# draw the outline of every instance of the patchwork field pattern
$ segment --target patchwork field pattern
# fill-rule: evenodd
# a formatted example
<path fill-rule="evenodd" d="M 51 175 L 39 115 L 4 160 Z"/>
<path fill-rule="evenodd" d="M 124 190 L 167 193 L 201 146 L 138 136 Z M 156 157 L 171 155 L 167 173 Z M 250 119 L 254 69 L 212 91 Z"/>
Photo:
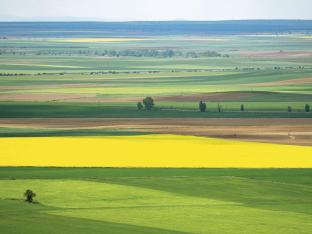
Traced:
<path fill-rule="evenodd" d="M 311 33 L 296 30 L 291 33 L 283 31 L 283 27 L 291 29 L 299 25 L 308 30 L 310 21 L 279 21 L 265 22 L 268 32 L 262 35 L 244 32 L 255 23 L 258 28 L 263 22 L 240 22 L 234 27 L 232 22 L 215 26 L 200 22 L 154 22 L 131 23 L 131 31 L 122 23 L 79 22 L 75 23 L 0 23 L 0 233 L 56 233 L 160 234 L 164 233 L 259 234 L 307 234 L 312 232 L 311 218 L 312 204 L 312 110 L 312 66 Z M 156 106 L 151 110 L 138 110 L 137 104 L 147 97 L 153 97 Z M 23 194 L 28 188 L 37 194 L 32 205 L 24 201 Z M 199 101 L 205 101 L 207 108 L 206 112 L 200 113 Z M 276 24 L 282 25 L 280 33 L 276 33 Z M 233 32 L 234 28 L 241 28 L 241 33 Z M 206 26 L 212 30 L 202 32 Z"/>
<path fill-rule="evenodd" d="M 8 38 L 0 41 L 0 136 L 94 136 L 151 134 L 156 133 L 215 137 L 238 140 L 297 145 L 311 145 L 312 134 L 310 121 L 312 112 L 306 111 L 306 105 L 312 106 L 312 84 L 311 80 L 312 64 L 310 41 L 307 35 L 238 35 L 146 36 L 95 37 L 82 35 L 66 38 L 41 37 L 28 38 L 22 37 Z M 136 104 L 147 96 L 152 96 L 156 105 L 153 111 L 138 111 Z M 207 113 L 199 113 L 198 104 L 201 100 L 206 102 Z M 51 127 L 50 122 L 66 124 L 57 124 Z"/>

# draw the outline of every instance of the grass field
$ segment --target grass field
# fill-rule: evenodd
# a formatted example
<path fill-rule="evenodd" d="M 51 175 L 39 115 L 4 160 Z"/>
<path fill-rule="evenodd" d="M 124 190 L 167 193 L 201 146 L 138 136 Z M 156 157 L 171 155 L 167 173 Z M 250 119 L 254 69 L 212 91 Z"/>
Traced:
<path fill-rule="evenodd" d="M 305 169 L 194 169 L 108 169 L 92 168 L 88 169 L 52 168 L 0 168 L 0 182 L 2 189 L 0 193 L 1 218 L 0 225 L 2 231 L 6 233 L 41 233 L 44 225 L 46 233 L 83 233 L 87 232 L 96 233 L 247 233 L 311 233 L 311 169 Z M 22 193 L 29 188 L 37 193 L 36 201 L 40 204 L 28 204 L 22 201 Z"/>

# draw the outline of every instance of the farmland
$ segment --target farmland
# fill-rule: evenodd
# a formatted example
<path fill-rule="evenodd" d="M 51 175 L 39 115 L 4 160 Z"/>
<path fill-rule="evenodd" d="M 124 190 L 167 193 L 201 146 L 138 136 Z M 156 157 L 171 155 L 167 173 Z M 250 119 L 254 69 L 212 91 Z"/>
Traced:
<path fill-rule="evenodd" d="M 0 226 L 3 231 L 7 233 L 25 232 L 30 233 L 40 233 L 44 225 L 45 233 L 55 233 L 56 227 L 58 232 L 71 233 L 83 233 L 87 232 L 100 233 L 104 231 L 110 233 L 269 233 L 273 231 L 279 233 L 311 233 L 311 170 L 305 169 L 160 169 L 140 169 L 66 168 L 2 168 L 0 172 L 0 182 L 2 189 L 0 193 L 1 217 Z M 23 192 L 29 188 L 33 189 L 37 194 L 36 199 L 40 204 L 27 204 L 21 200 Z"/>
<path fill-rule="evenodd" d="M 55 119 L 80 119 L 84 124 L 82 133 L 77 133 L 82 126 L 75 125 L 73 129 L 62 129 L 80 135 L 94 135 L 91 122 L 87 123 L 89 119 L 131 119 L 128 126 L 117 126 L 117 130 L 131 129 L 132 132 L 142 132 L 142 127 L 136 125 L 137 129 L 131 127 L 131 122 L 147 118 L 152 120 L 144 120 L 145 129 L 149 124 L 148 133 L 187 134 L 205 136 L 235 138 L 240 135 L 244 140 L 305 145 L 309 143 L 312 136 L 310 127 L 300 119 L 311 119 L 312 112 L 305 111 L 306 104 L 311 106 L 312 94 L 312 63 L 311 40 L 306 34 L 224 35 L 153 35 L 130 36 L 127 34 L 104 37 L 96 37 L 81 35 L 60 38 L 58 34 L 40 37 L 34 33 L 34 37 L 22 37 L 17 35 L 0 40 L 0 128 L 0 135 L 4 136 L 9 132 L 21 132 L 31 135 L 33 131 L 22 125 L 18 119 Z M 163 122 L 159 125 L 167 126 L 167 119 L 176 119 L 175 123 L 186 121 L 188 125 L 182 124 L 186 128 L 191 128 L 194 124 L 216 118 L 220 120 L 219 126 L 225 127 L 235 119 L 242 120 L 236 131 L 223 128 L 226 134 L 220 134 L 207 128 L 203 131 L 176 131 L 173 126 L 164 131 L 155 129 L 152 125 L 153 119 Z M 280 123 L 273 121 L 278 125 L 289 125 L 282 130 L 277 126 L 275 135 L 281 135 L 280 140 L 265 134 L 267 124 L 261 124 L 261 119 L 281 119 Z M 152 96 L 156 104 L 153 111 L 137 111 L 137 103 L 147 96 Z M 264 130 L 255 137 L 245 131 L 241 131 L 244 120 L 254 119 L 254 123 L 249 122 L 249 126 L 257 127 Z M 199 113 L 198 104 L 201 100 L 206 102 L 207 109 L 206 113 Z M 39 132 L 51 132 L 46 124 L 35 126 Z M 60 132 L 62 126 L 54 126 L 53 132 Z M 96 125 L 100 133 L 107 125 Z M 294 139 L 288 135 L 297 135 Z"/>
<path fill-rule="evenodd" d="M 146 135 L 140 136 L 133 134 L 119 136 L 117 131 L 114 137 L 107 136 L 103 137 L 70 137 L 16 138 L 2 138 L 0 144 L 2 151 L 1 166 L 43 166 L 76 167 L 121 167 L 138 168 L 142 167 L 151 168 L 265 168 L 308 168 L 312 167 L 312 160 L 311 156 L 312 150 L 310 146 L 290 146 L 271 144 L 250 143 L 238 141 L 221 140 L 198 137 L 167 135 Z M 149 152 L 150 148 L 154 150 Z"/>
<path fill-rule="evenodd" d="M 0 233 L 43 233 L 67 233 L 243 233 L 311 233 L 312 113 L 312 76 L 311 21 L 233 22 L 201 22 L 65 23 L 0 23 L 0 188 Z M 37 194 L 34 205 L 24 202 L 23 194 L 29 188 Z M 152 97 L 155 104 L 151 110 L 137 105 L 147 97 Z M 200 100 L 206 104 L 206 110 L 201 112 L 199 106 Z"/>

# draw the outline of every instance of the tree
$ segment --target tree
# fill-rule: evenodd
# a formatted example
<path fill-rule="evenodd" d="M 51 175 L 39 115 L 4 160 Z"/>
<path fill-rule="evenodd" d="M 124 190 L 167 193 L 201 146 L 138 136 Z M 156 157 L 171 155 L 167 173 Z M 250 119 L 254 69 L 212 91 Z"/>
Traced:
<path fill-rule="evenodd" d="M 310 105 L 308 104 L 305 105 L 305 110 L 306 112 L 310 112 Z"/>
<path fill-rule="evenodd" d="M 244 103 L 243 105 L 242 103 L 240 109 L 243 113 L 245 110 Z"/>
<path fill-rule="evenodd" d="M 143 101 L 143 103 L 145 107 L 146 110 L 152 110 L 154 106 L 154 101 L 152 97 L 146 97 Z"/>
<path fill-rule="evenodd" d="M 222 107 L 219 103 L 218 105 L 217 109 L 218 107 L 218 112 L 221 113 L 222 111 Z"/>
<path fill-rule="evenodd" d="M 206 112 L 206 107 L 207 109 L 206 103 L 202 101 L 200 101 L 199 106 L 200 112 Z"/>
<path fill-rule="evenodd" d="M 144 107 L 142 103 L 143 102 L 138 102 L 137 105 L 138 110 L 142 110 Z"/>
<path fill-rule="evenodd" d="M 33 191 L 28 189 L 28 190 L 25 191 L 24 196 L 27 202 L 32 203 L 33 201 L 33 199 L 36 195 Z"/>
<path fill-rule="evenodd" d="M 292 107 L 290 106 L 288 106 L 288 112 L 291 113 L 292 111 Z"/>

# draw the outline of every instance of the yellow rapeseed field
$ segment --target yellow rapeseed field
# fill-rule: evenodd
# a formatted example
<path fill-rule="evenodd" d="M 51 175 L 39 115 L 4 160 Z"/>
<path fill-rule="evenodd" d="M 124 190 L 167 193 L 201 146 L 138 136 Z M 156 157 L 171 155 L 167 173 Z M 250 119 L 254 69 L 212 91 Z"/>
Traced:
<path fill-rule="evenodd" d="M 32 138 L 0 138 L 0 166 L 49 166 L 72 167 L 172 167 L 205 168 L 312 168 L 312 147 L 267 144 L 235 141 L 186 136 L 164 135 L 147 135 L 143 136 L 103 137 L 54 137 Z"/>

